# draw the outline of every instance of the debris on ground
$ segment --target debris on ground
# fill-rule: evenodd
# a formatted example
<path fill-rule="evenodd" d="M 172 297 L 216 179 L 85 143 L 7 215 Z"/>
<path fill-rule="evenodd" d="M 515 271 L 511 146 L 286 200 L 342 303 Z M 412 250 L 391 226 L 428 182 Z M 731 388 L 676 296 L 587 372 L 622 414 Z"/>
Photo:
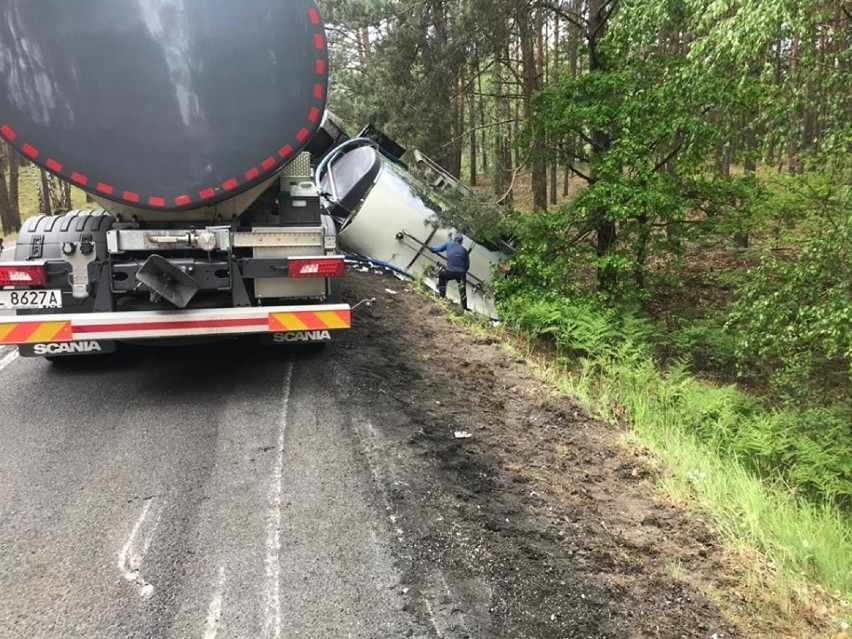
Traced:
<path fill-rule="evenodd" d="M 495 339 L 477 336 L 448 320 L 443 309 L 426 296 L 405 291 L 353 316 L 353 329 L 327 351 L 340 397 L 352 413 L 352 434 L 361 444 L 384 502 L 378 507 L 393 514 L 400 541 L 395 549 L 412 612 L 450 637 L 557 639 L 647 637 L 704 639 L 742 636 L 692 583 L 722 584 L 725 579 L 723 547 L 706 524 L 656 497 L 651 484 L 658 470 L 641 452 L 624 450 L 617 428 L 589 416 L 583 408 L 537 379 L 520 359 Z M 389 280 L 355 273 L 345 279 L 344 294 L 349 301 L 371 297 Z M 456 437 L 476 432 L 476 438 Z"/>

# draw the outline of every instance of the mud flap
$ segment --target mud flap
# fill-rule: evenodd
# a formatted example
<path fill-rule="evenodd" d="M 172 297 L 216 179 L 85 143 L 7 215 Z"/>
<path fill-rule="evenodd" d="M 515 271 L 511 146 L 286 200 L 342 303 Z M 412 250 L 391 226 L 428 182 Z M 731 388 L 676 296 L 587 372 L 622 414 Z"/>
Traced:
<path fill-rule="evenodd" d="M 330 330 L 307 330 L 305 331 L 297 331 L 268 333 L 260 336 L 260 343 L 267 345 L 307 344 L 316 344 L 329 342 L 332 339 Z"/>
<path fill-rule="evenodd" d="M 94 340 L 85 340 L 81 341 L 22 344 L 18 345 L 19 355 L 23 357 L 67 357 L 113 353 L 116 349 L 116 341 Z"/>

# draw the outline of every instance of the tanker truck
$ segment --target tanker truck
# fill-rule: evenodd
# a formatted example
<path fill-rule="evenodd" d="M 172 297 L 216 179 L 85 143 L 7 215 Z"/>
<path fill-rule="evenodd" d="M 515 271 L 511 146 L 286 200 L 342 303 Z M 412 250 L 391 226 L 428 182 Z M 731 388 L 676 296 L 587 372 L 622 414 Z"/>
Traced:
<path fill-rule="evenodd" d="M 270 342 L 323 341 L 351 325 L 351 307 L 341 302 L 340 281 L 345 269 L 334 219 L 324 208 L 312 174 L 317 163 L 338 143 L 332 126 L 325 127 L 328 63 L 325 33 L 320 11 L 312 0 L 0 0 L 0 135 L 32 163 L 87 192 L 99 207 L 27 219 L 18 237 L 13 261 L 0 263 L 0 309 L 15 313 L 0 313 L 0 344 L 16 344 L 22 356 L 58 357 L 111 351 L 121 341 L 166 343 L 256 334 Z"/>

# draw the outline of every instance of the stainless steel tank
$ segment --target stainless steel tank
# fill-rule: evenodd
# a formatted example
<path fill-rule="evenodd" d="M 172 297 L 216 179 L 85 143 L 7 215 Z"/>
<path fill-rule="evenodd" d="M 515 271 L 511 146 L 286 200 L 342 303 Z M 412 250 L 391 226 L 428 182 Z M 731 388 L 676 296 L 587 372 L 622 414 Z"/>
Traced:
<path fill-rule="evenodd" d="M 321 190 L 326 194 L 331 209 L 340 224 L 339 242 L 345 249 L 391 265 L 413 275 L 423 275 L 427 285 L 437 290 L 437 275 L 445 259 L 427 250 L 452 238 L 456 231 L 442 224 L 439 213 L 444 203 L 440 202 L 440 196 L 399 164 L 386 158 L 373 146 L 353 140 L 350 148 L 339 151 L 336 157 L 330 156 L 327 166 L 321 166 L 319 178 Z M 469 308 L 490 317 L 497 317 L 493 299 L 488 290 L 495 264 L 505 258 L 502 253 L 482 245 L 466 236 L 463 244 L 469 251 L 471 267 L 468 273 L 467 290 Z M 449 299 L 459 302 L 456 283 L 450 283 L 447 292 Z"/>

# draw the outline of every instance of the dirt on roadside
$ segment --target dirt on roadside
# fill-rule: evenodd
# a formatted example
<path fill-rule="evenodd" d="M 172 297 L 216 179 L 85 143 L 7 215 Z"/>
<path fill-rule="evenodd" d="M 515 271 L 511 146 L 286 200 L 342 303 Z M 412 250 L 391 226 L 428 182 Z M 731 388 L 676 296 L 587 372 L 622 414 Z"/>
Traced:
<path fill-rule="evenodd" d="M 353 271 L 346 277 L 345 298 L 351 303 L 375 296 L 375 304 L 354 310 L 353 331 L 328 347 L 340 400 L 351 406 L 352 425 L 370 465 L 397 539 L 396 552 L 411 611 L 440 637 L 514 638 L 642 637 L 727 639 L 741 635 L 722 616 L 716 607 L 677 575 L 720 580 L 722 549 L 707 526 L 679 508 L 655 498 L 651 484 L 655 466 L 646 457 L 619 444 L 619 430 L 590 416 L 577 404 L 537 379 L 523 361 L 492 336 L 479 336 L 449 320 L 445 308 L 394 277 Z"/>

